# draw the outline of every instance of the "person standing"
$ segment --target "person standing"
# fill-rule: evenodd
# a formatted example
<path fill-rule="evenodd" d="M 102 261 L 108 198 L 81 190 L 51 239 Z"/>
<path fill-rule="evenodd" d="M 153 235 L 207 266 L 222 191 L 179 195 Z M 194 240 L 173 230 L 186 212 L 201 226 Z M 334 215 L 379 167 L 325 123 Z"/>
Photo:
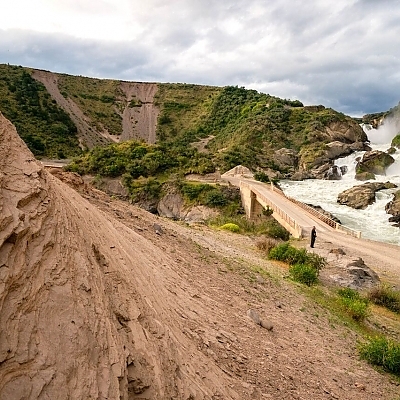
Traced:
<path fill-rule="evenodd" d="M 315 240 L 317 236 L 316 234 L 316 230 L 315 226 L 313 226 L 311 232 L 311 242 L 310 247 L 313 248 L 314 248 Z"/>

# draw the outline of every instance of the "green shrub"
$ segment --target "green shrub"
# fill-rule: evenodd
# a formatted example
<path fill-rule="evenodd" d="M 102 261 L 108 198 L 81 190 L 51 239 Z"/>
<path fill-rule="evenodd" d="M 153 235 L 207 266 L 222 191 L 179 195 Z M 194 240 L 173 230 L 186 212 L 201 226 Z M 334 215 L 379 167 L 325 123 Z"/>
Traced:
<path fill-rule="evenodd" d="M 272 216 L 273 212 L 273 209 L 271 208 L 267 205 L 262 211 L 262 213 L 263 215 L 269 217 L 267 216 Z"/>
<path fill-rule="evenodd" d="M 307 254 L 307 250 L 305 249 L 298 249 L 292 246 L 289 246 L 286 252 L 285 257 L 285 261 L 291 265 L 298 264 L 303 264 L 307 263 L 308 259 Z"/>
<path fill-rule="evenodd" d="M 298 249 L 292 246 L 287 242 L 278 244 L 278 245 L 269 252 L 269 258 L 281 261 L 284 261 L 291 265 L 298 264 L 307 264 L 316 270 L 318 275 L 319 271 L 326 265 L 326 259 L 316 254 L 307 252 L 307 249 Z"/>
<path fill-rule="evenodd" d="M 254 173 L 254 179 L 261 182 L 268 183 L 270 182 L 270 178 L 269 177 L 265 172 L 261 171 Z"/>
<path fill-rule="evenodd" d="M 311 252 L 307 253 L 307 263 L 314 267 L 318 272 L 324 267 L 326 266 L 327 262 L 326 258 L 323 257 L 315 253 L 309 253 Z"/>
<path fill-rule="evenodd" d="M 233 223 L 226 223 L 219 228 L 225 230 L 226 230 L 237 233 L 237 232 L 241 231 L 240 230 L 239 226 Z"/>
<path fill-rule="evenodd" d="M 364 320 L 368 315 L 369 314 L 368 305 L 365 301 L 358 299 L 341 298 L 341 302 L 345 309 L 348 314 L 356 321 L 360 322 Z"/>
<path fill-rule="evenodd" d="M 369 303 L 368 299 L 361 297 L 357 291 L 350 288 L 343 288 L 338 291 L 339 298 L 342 305 L 348 314 L 356 321 L 360 322 L 364 320 L 368 316 L 369 312 Z"/>
<path fill-rule="evenodd" d="M 400 293 L 394 290 L 387 285 L 384 284 L 371 290 L 368 295 L 369 300 L 375 304 L 385 307 L 390 310 L 396 313 L 400 313 Z"/>
<path fill-rule="evenodd" d="M 290 265 L 289 272 L 292 279 L 310 286 L 314 284 L 318 281 L 318 276 L 320 271 L 326 264 L 326 259 L 313 253 L 309 253 L 304 249 L 298 249 L 292 246 L 287 242 L 274 246 L 269 252 L 269 258 L 286 262 Z"/>
<path fill-rule="evenodd" d="M 181 190 L 184 196 L 188 198 L 191 201 L 196 200 L 205 192 L 211 189 L 211 186 L 206 184 L 200 184 L 186 183 L 186 182 L 181 185 Z"/>
<path fill-rule="evenodd" d="M 297 263 L 299 264 L 292 265 L 289 269 L 289 273 L 291 277 L 294 281 L 302 283 L 308 285 L 306 286 L 311 286 L 317 282 L 318 278 L 317 270 L 308 264 Z"/>
<path fill-rule="evenodd" d="M 269 254 L 269 258 L 272 259 L 280 261 L 286 261 L 286 254 L 290 245 L 288 244 L 290 243 L 287 242 L 279 244 L 270 250 Z"/>
<path fill-rule="evenodd" d="M 380 366 L 385 370 L 392 373 L 399 375 L 400 373 L 400 343 L 390 340 L 384 337 L 376 337 L 374 338 L 370 338 L 368 342 L 360 345 L 359 350 L 361 358 L 373 365 Z"/>
<path fill-rule="evenodd" d="M 224 194 L 220 191 L 215 189 L 210 191 L 205 195 L 205 199 L 204 201 L 206 206 L 213 207 L 222 207 L 226 205 L 228 201 Z"/>
<path fill-rule="evenodd" d="M 286 241 L 289 239 L 290 234 L 284 227 L 277 223 L 272 223 L 268 225 L 266 232 L 267 235 L 272 238 L 279 239 Z"/>

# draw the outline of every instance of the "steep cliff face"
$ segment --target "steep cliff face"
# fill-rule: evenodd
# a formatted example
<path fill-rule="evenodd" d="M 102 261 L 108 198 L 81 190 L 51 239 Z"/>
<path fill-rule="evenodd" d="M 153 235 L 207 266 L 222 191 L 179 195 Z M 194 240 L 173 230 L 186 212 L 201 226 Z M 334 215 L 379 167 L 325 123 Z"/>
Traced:
<path fill-rule="evenodd" d="M 186 315 L 182 299 L 187 296 L 177 283 L 181 280 L 169 267 L 175 263 L 149 242 L 124 225 L 112 221 L 71 189 L 45 171 L 28 150 L 11 124 L 0 114 L 0 253 L 0 399 L 126 399 L 203 399 L 217 394 L 225 398 L 237 398 L 229 389 L 226 375 L 201 354 L 182 332 L 176 314 Z"/>

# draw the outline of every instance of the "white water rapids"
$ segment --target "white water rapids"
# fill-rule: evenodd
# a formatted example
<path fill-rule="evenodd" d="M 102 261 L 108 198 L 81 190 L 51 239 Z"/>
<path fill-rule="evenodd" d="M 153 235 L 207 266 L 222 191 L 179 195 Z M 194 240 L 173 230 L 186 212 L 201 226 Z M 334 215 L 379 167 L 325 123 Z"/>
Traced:
<path fill-rule="evenodd" d="M 400 189 L 400 150 L 391 155 L 396 161 L 387 169 L 385 177 L 377 175 L 375 181 L 385 182 L 389 181 L 399 186 L 397 189 L 382 190 L 376 193 L 376 202 L 363 210 L 356 210 L 350 207 L 337 203 L 337 198 L 339 193 L 354 186 L 365 183 L 354 179 L 355 174 L 356 158 L 362 156 L 365 152 L 358 152 L 335 161 L 336 166 L 347 166 L 348 170 L 341 180 L 318 180 L 314 179 L 301 181 L 292 181 L 284 180 L 280 181 L 280 186 L 286 195 L 308 204 L 318 205 L 338 218 L 343 225 L 361 232 L 364 238 L 400 245 L 400 228 L 394 227 L 387 220 L 393 215 L 385 213 L 385 206 L 393 197 L 393 193 Z M 389 124 L 381 126 L 378 130 L 370 129 L 366 130 L 370 143 L 371 149 L 376 150 L 387 151 L 391 146 L 391 140 L 396 134 L 396 128 Z"/>

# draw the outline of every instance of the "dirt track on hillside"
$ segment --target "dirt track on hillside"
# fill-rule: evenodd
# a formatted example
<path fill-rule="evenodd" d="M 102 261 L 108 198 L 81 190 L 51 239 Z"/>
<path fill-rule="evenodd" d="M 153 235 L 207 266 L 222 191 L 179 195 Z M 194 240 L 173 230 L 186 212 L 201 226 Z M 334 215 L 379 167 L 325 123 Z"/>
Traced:
<path fill-rule="evenodd" d="M 51 96 L 64 111 L 68 113 L 78 130 L 78 137 L 83 148 L 92 148 L 95 146 L 133 139 L 146 141 L 148 143 L 156 143 L 156 133 L 157 121 L 159 110 L 154 103 L 154 98 L 159 86 L 155 83 L 121 81 L 120 86 L 120 91 L 121 95 L 118 99 L 123 106 L 122 111 L 114 106 L 114 111 L 120 115 L 122 119 L 122 133 L 120 136 L 112 135 L 105 129 L 100 130 L 98 125 L 91 121 L 89 116 L 84 114 L 77 104 L 70 97 L 66 98 L 61 94 L 58 84 L 59 75 L 51 72 L 40 70 L 33 70 L 32 76 L 43 84 Z M 130 105 L 133 100 L 136 106 Z"/>

